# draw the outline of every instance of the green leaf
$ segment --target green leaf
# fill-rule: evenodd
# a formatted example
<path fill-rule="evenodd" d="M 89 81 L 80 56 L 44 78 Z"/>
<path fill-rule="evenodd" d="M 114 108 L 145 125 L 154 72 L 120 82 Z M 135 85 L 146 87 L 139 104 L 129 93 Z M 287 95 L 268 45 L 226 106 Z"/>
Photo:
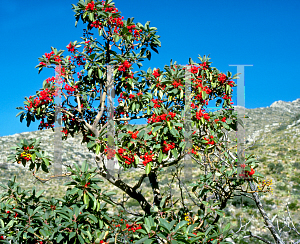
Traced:
<path fill-rule="evenodd" d="M 86 11 L 83 15 L 83 19 L 85 19 L 86 15 L 87 17 L 88 12 Z"/>
<path fill-rule="evenodd" d="M 95 141 L 90 141 L 87 145 L 88 148 L 91 148 L 95 146 L 96 145 Z"/>
<path fill-rule="evenodd" d="M 98 144 L 97 143 L 96 148 L 95 154 L 98 155 L 100 151 L 100 145 Z"/>
<path fill-rule="evenodd" d="M 86 161 L 87 160 L 83 161 L 81 168 L 82 173 L 83 172 L 86 172 L 88 169 L 88 165 Z"/>
<path fill-rule="evenodd" d="M 171 132 L 172 128 L 170 122 L 171 121 L 167 121 L 167 124 Z"/>
<path fill-rule="evenodd" d="M 17 118 L 20 114 L 24 114 L 26 112 L 23 111 L 19 112 L 16 116 Z"/>
<path fill-rule="evenodd" d="M 175 136 L 176 137 L 180 136 L 179 135 L 178 131 L 173 128 L 171 130 L 171 134 Z"/>
<path fill-rule="evenodd" d="M 69 240 L 71 240 L 76 234 L 76 232 L 70 232 L 69 236 Z"/>
<path fill-rule="evenodd" d="M 145 173 L 148 174 L 150 173 L 151 169 L 151 163 L 150 162 L 146 165 L 145 169 Z"/>
<path fill-rule="evenodd" d="M 162 126 L 157 126 L 153 128 L 152 133 L 154 133 L 162 128 Z"/>
<path fill-rule="evenodd" d="M 93 71 L 93 69 L 91 67 L 88 71 L 88 77 L 91 77 L 91 75 Z"/>
<path fill-rule="evenodd" d="M 83 196 L 84 200 L 84 204 L 86 204 L 86 208 L 88 208 L 89 204 L 89 197 L 86 193 L 85 191 L 84 193 L 84 198 Z"/>
<path fill-rule="evenodd" d="M 85 244 L 85 242 L 81 235 L 78 235 L 78 238 L 81 244 Z M 82 234 L 82 233 L 81 232 L 81 234 Z"/>
<path fill-rule="evenodd" d="M 229 130 L 229 126 L 225 123 L 221 121 L 219 121 L 223 126 L 225 129 Z M 202 116 L 202 118 L 203 118 L 203 117 Z"/>
<path fill-rule="evenodd" d="M 205 234 L 206 237 L 208 234 L 214 227 L 212 224 L 206 231 Z"/>
<path fill-rule="evenodd" d="M 99 67 L 98 70 L 98 75 L 100 79 L 103 75 L 103 73 Z"/>
<path fill-rule="evenodd" d="M 138 165 L 139 163 L 139 157 L 136 155 L 134 155 L 135 160 L 135 164 Z"/>
<path fill-rule="evenodd" d="M 172 149 L 171 151 L 175 159 L 179 158 L 178 157 L 178 152 L 176 148 Z"/>
<path fill-rule="evenodd" d="M 160 221 L 160 225 L 164 227 L 168 232 L 169 233 L 172 226 L 165 220 L 166 219 L 161 218 L 158 220 Z"/>
<path fill-rule="evenodd" d="M 48 236 L 45 231 L 44 229 L 40 229 L 39 232 L 43 237 L 47 237 Z"/>
<path fill-rule="evenodd" d="M 64 238 L 62 234 L 59 234 L 57 238 L 56 239 L 56 240 L 58 243 Z"/>
<path fill-rule="evenodd" d="M 36 156 L 36 154 L 35 153 L 31 155 L 31 158 L 34 163 Z"/>
<path fill-rule="evenodd" d="M 119 35 L 114 35 L 114 40 L 116 44 L 120 39 Z"/>
<path fill-rule="evenodd" d="M 141 239 L 136 242 L 133 243 L 138 244 L 145 244 L 143 243 L 147 244 L 151 244 L 153 241 L 147 238 L 150 238 L 148 237 L 148 236 Z"/>
<path fill-rule="evenodd" d="M 94 21 L 94 13 L 90 12 L 89 15 L 89 19 L 90 21 Z"/>
<path fill-rule="evenodd" d="M 184 220 L 182 221 L 180 221 L 176 226 L 174 230 L 174 232 L 176 232 L 181 228 L 187 225 L 188 222 Z"/>
<path fill-rule="evenodd" d="M 14 220 L 9 220 L 11 221 L 7 224 L 6 228 L 10 227 L 14 224 Z"/>
<path fill-rule="evenodd" d="M 45 190 L 41 190 L 37 192 L 39 193 L 36 194 L 37 199 L 44 191 Z M 36 208 L 36 209 L 40 209 L 38 208 L 40 207 Z M 36 211 L 35 209 L 34 214 Z"/>
<path fill-rule="evenodd" d="M 163 156 L 162 150 L 160 150 L 158 160 L 159 164 L 160 163 L 162 162 Z"/>
<path fill-rule="evenodd" d="M 50 164 L 48 159 L 46 158 L 42 158 L 44 162 L 46 165 L 47 166 L 51 165 Z"/>
<path fill-rule="evenodd" d="M 4 228 L 4 223 L 2 219 L 0 219 L 1 228 Z"/>
<path fill-rule="evenodd" d="M 230 226 L 230 223 L 229 223 L 224 227 L 223 232 L 224 232 L 228 230 L 229 230 Z"/>

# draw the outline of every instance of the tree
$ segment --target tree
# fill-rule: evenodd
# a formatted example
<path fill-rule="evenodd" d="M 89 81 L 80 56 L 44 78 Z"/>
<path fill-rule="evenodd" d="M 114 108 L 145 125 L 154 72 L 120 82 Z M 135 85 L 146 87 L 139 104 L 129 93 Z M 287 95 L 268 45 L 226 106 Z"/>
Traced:
<path fill-rule="evenodd" d="M 37 91 L 35 96 L 26 97 L 25 106 L 19 114 L 21 123 L 26 117 L 27 126 L 36 119 L 41 120 L 40 129 L 53 128 L 56 120 L 63 125 L 64 140 L 76 134 L 83 134 L 82 143 L 86 143 L 89 150 L 95 153 L 95 160 L 97 167 L 90 169 L 87 162 L 83 162 L 81 167 L 75 164 L 59 177 L 71 175 L 72 181 L 65 184 L 70 186 L 64 198 L 47 200 L 41 196 L 42 192 L 26 192 L 21 190 L 13 178 L 6 188 L 7 192 L 1 196 L 1 232 L 6 240 L 11 240 L 15 243 L 70 243 L 148 243 L 229 243 L 225 239 L 231 236 L 229 224 L 224 227 L 220 223 L 229 200 L 236 194 L 248 196 L 247 192 L 252 194 L 275 240 L 280 240 L 273 225 L 263 211 L 255 186 L 263 176 L 253 170 L 259 166 L 254 155 L 247 155 L 245 160 L 237 158 L 228 147 L 228 131 L 237 130 L 237 124 L 241 122 L 231 108 L 232 87 L 237 86 L 232 80 L 238 78 L 229 72 L 225 74 L 212 67 L 209 57 L 199 56 L 199 63 L 189 60 L 189 64 L 184 67 L 172 62 L 162 70 L 149 68 L 147 72 L 140 69 L 144 60 L 151 59 L 152 51 L 158 53 L 160 42 L 155 27 L 150 27 L 149 21 L 144 25 L 134 22 L 133 17 L 125 20 L 112 1 L 80 1 L 72 7 L 75 13 L 76 23 L 80 20 L 87 25 L 81 42 L 70 42 L 67 46 L 70 55 L 63 56 L 64 51 L 55 49 L 39 58 L 39 72 L 48 67 L 57 68 L 64 84 L 62 94 L 65 100 L 61 104 L 62 119 L 57 117 L 57 106 L 55 99 L 60 91 L 57 87 L 57 77 L 52 77 L 44 81 L 42 91 Z M 34 177 L 44 183 L 59 176 L 52 176 L 44 180 L 36 174 L 41 169 L 47 173 L 52 161 L 39 147 L 39 140 L 28 141 L 23 139 L 15 148 L 17 153 L 10 158 L 25 165 L 29 162 Z M 133 168 L 141 169 L 140 177 L 132 187 L 108 169 L 108 164 L 103 163 L 106 157 L 109 161 L 115 155 L 120 166 L 126 170 Z M 101 183 L 105 179 L 139 203 L 141 212 L 131 212 L 126 205 L 126 201 L 117 202 L 112 199 L 113 192 L 102 191 Z M 176 183 L 181 195 L 176 200 L 170 184 L 169 193 L 162 193 L 159 176 L 171 167 L 172 182 Z M 197 181 L 189 182 L 183 179 L 183 168 L 187 160 L 195 162 L 201 173 Z M 152 187 L 152 202 L 143 194 L 140 188 L 147 177 Z M 205 107 L 216 98 L 216 106 L 222 105 L 223 110 L 216 112 L 206 112 Z M 140 128 L 128 123 L 140 118 L 148 119 L 147 125 Z M 107 211 L 110 206 L 120 206 L 120 213 L 112 216 Z M 110 133 L 113 127 L 115 131 L 117 139 L 111 140 L 105 136 Z M 112 89 L 120 102 L 115 108 L 111 100 L 114 96 Z M 95 101 L 99 101 L 97 111 L 88 110 Z M 95 29 L 102 38 L 102 43 L 92 36 Z M 244 185 L 249 185 L 251 190 L 242 190 Z M 134 65 L 138 67 L 138 71 L 133 72 Z M 264 191 L 270 191 L 269 185 Z M 130 220 L 128 214 L 134 216 Z"/>

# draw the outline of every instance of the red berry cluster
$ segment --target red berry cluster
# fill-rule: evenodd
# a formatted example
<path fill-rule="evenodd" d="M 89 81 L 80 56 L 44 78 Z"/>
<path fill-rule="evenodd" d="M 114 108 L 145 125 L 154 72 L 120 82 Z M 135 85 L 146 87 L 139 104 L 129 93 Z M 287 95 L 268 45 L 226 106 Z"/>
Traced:
<path fill-rule="evenodd" d="M 96 12 L 97 8 L 96 10 L 94 2 L 93 0 L 92 2 L 88 3 L 86 7 L 85 8 L 86 11 L 89 10 L 93 11 L 94 9 Z"/>
<path fill-rule="evenodd" d="M 46 89 L 41 91 L 39 95 L 39 97 L 36 97 L 33 102 L 31 100 L 27 101 L 29 102 L 29 106 L 26 105 L 25 108 L 27 108 L 29 112 L 30 110 L 33 106 L 35 111 L 37 107 L 41 105 L 49 103 L 49 101 L 53 101 L 53 93 L 55 93 L 47 88 Z M 28 98 L 30 99 L 33 97 L 31 96 Z"/>
<path fill-rule="evenodd" d="M 18 214 L 19 213 L 15 213 L 14 217 L 17 218 Z M 12 212 L 8 211 L 5 213 L 9 214 Z M 14 207 L 13 209 L 15 209 Z"/>
<path fill-rule="evenodd" d="M 214 138 L 211 134 L 210 138 L 212 139 L 209 139 L 204 137 L 204 141 L 205 139 L 207 141 L 207 145 L 208 144 L 214 145 L 216 143 L 212 140 Z"/>
<path fill-rule="evenodd" d="M 128 25 L 127 28 L 130 33 L 132 33 L 132 30 L 137 26 L 133 25 L 130 25 L 132 26 Z"/>
<path fill-rule="evenodd" d="M 101 28 L 101 24 L 102 25 L 100 21 L 98 20 L 96 20 L 92 22 L 93 23 L 89 25 L 93 28 Z"/>
<path fill-rule="evenodd" d="M 120 96 L 118 99 L 119 104 L 122 100 L 126 100 L 127 99 L 126 95 L 124 95 L 123 91 L 122 93 L 121 91 Z"/>
<path fill-rule="evenodd" d="M 122 158 L 126 159 L 125 162 L 128 166 L 129 165 L 133 163 L 135 159 L 134 156 L 135 155 L 131 155 L 125 151 L 127 150 L 125 149 L 122 148 L 118 149 L 118 152 Z"/>
<path fill-rule="evenodd" d="M 140 36 L 140 32 L 142 32 L 141 28 L 140 30 L 136 30 L 135 28 L 134 33 L 134 35 L 136 42 Z"/>
<path fill-rule="evenodd" d="M 196 105 L 192 102 L 191 104 L 191 108 L 193 108 L 194 109 L 199 107 L 200 106 Z"/>
<path fill-rule="evenodd" d="M 160 87 L 163 91 L 166 87 L 166 85 L 164 85 L 160 82 L 158 77 L 161 75 L 162 74 L 160 74 L 158 69 L 155 69 L 152 74 L 154 76 L 158 82 L 156 85 L 156 87 Z"/>
<path fill-rule="evenodd" d="M 58 55 L 54 55 L 54 51 L 49 52 L 51 53 L 45 53 L 46 58 L 49 60 L 50 60 L 53 54 L 54 61 L 58 62 L 59 64 L 61 61 L 61 60 L 59 56 Z"/>
<path fill-rule="evenodd" d="M 222 98 L 225 100 L 229 100 L 232 101 L 232 98 L 225 94 L 224 95 Z M 233 104 L 232 102 L 231 104 Z"/>
<path fill-rule="evenodd" d="M 78 56 L 74 56 L 74 57 L 77 61 L 77 65 L 80 65 L 78 66 L 83 65 L 86 64 L 82 61 L 86 61 L 86 57 L 85 59 L 84 57 L 80 55 Z"/>
<path fill-rule="evenodd" d="M 203 70 L 207 70 L 208 66 L 209 67 L 207 63 L 205 62 L 204 62 L 201 64 L 200 65 Z"/>
<path fill-rule="evenodd" d="M 130 134 L 131 134 L 131 138 L 133 139 L 137 139 L 137 133 L 138 135 L 139 131 L 134 132 L 130 131 L 127 132 Z"/>
<path fill-rule="evenodd" d="M 199 152 L 195 151 L 192 147 L 191 152 L 192 153 L 196 155 L 198 155 L 198 153 Z"/>
<path fill-rule="evenodd" d="M 26 160 L 27 161 L 29 161 L 31 159 L 31 155 L 28 150 L 31 149 L 33 149 L 33 146 L 29 147 L 25 147 L 23 149 L 25 150 L 21 153 L 21 157 L 19 158 L 22 158 Z"/>
<path fill-rule="evenodd" d="M 235 82 L 233 81 L 228 81 L 229 86 L 233 87 Z"/>
<path fill-rule="evenodd" d="M 206 92 L 206 94 L 210 94 L 212 91 L 208 86 L 202 87 L 202 84 L 201 86 L 202 90 Z"/>
<path fill-rule="evenodd" d="M 55 77 L 50 77 L 52 78 L 47 78 L 46 81 L 47 83 L 52 82 L 56 81 L 55 80 Z"/>
<path fill-rule="evenodd" d="M 158 73 L 158 69 L 155 69 L 153 72 L 154 77 L 157 78 L 160 76 L 159 71 Z"/>
<path fill-rule="evenodd" d="M 46 123 L 44 122 L 44 118 L 42 118 L 42 120 L 39 125 L 38 128 L 40 130 L 45 129 L 43 128 L 47 129 L 55 127 L 54 126 L 54 124 L 48 123 L 50 122 Z"/>
<path fill-rule="evenodd" d="M 252 167 L 250 173 L 249 171 L 245 171 L 245 174 L 242 174 L 242 173 L 238 176 L 250 177 L 255 174 L 255 171 Z M 247 166 L 245 164 L 241 164 L 240 167 L 244 168 Z"/>
<path fill-rule="evenodd" d="M 62 130 L 60 131 L 63 132 L 67 138 L 68 132 L 69 131 L 65 128 Z"/>
<path fill-rule="evenodd" d="M 131 71 L 130 73 L 126 73 L 125 78 L 126 79 L 127 79 L 131 78 L 132 80 L 133 76 L 133 73 Z"/>
<path fill-rule="evenodd" d="M 118 69 L 119 71 L 123 71 L 124 72 L 131 67 L 131 65 L 126 59 L 120 66 Z"/>
<path fill-rule="evenodd" d="M 0 236 L 0 240 L 5 240 L 5 237 L 4 236 Z"/>
<path fill-rule="evenodd" d="M 192 66 L 191 69 L 191 73 L 196 74 L 198 73 L 199 69 L 202 70 L 200 69 L 207 70 L 208 66 L 209 65 L 205 62 L 204 61 L 201 65 L 200 63 L 200 66 Z"/>
<path fill-rule="evenodd" d="M 114 26 L 114 28 L 113 32 L 118 34 L 120 30 L 124 25 L 123 21 L 124 17 L 113 18 L 111 15 L 108 20 L 108 24 L 112 26 L 113 28 Z"/>
<path fill-rule="evenodd" d="M 162 148 L 163 153 L 168 153 L 168 151 L 175 148 L 175 143 L 173 142 L 170 144 L 168 144 L 165 140 L 164 142 L 163 145 L 164 143 L 163 150 Z"/>
<path fill-rule="evenodd" d="M 54 53 L 54 51 L 49 52 L 51 53 L 45 53 L 45 54 L 46 57 L 49 61 L 51 57 Z"/>
<path fill-rule="evenodd" d="M 134 223 L 134 224 L 129 225 L 131 224 L 126 224 L 126 229 L 124 230 L 128 229 L 126 230 L 134 232 L 137 231 L 135 230 L 142 229 L 141 225 L 140 224 L 138 225 Z"/>
<path fill-rule="evenodd" d="M 107 7 L 106 9 L 105 7 L 105 12 L 115 13 L 118 12 L 118 11 L 119 10 L 114 7 Z"/>
<path fill-rule="evenodd" d="M 222 122 L 226 122 L 226 117 L 223 117 L 221 120 Z M 217 123 L 219 121 L 221 121 L 218 119 L 213 120 Z"/>
<path fill-rule="evenodd" d="M 154 114 L 148 119 L 148 123 L 152 123 L 159 122 L 167 120 L 168 121 L 171 119 L 169 118 L 173 119 L 174 119 L 174 118 L 176 115 L 176 113 L 170 112 L 167 114 L 157 115 L 156 117 L 156 114 Z"/>
<path fill-rule="evenodd" d="M 191 73 L 195 74 L 199 73 L 198 72 L 199 67 L 195 66 L 192 66 L 191 69 Z"/>
<path fill-rule="evenodd" d="M 71 52 L 75 52 L 75 45 L 72 45 L 71 42 L 70 42 L 67 47 L 68 51 Z"/>
<path fill-rule="evenodd" d="M 219 74 L 218 75 L 218 82 L 219 80 L 222 84 L 223 83 L 225 82 L 227 78 L 225 74 L 221 73 Z"/>
<path fill-rule="evenodd" d="M 209 121 L 210 117 L 207 113 L 202 114 L 204 113 L 200 110 L 199 112 L 196 112 L 196 117 L 198 120 L 202 120 L 201 119 L 203 116 L 205 120 Z"/>
<path fill-rule="evenodd" d="M 108 7 L 104 8 L 103 6 L 102 10 L 106 11 L 104 12 L 117 13 L 119 10 L 114 6 L 110 7 Z M 102 1 L 102 4 L 105 5 L 105 1 Z"/>
<path fill-rule="evenodd" d="M 150 162 L 154 159 L 153 158 L 154 154 L 150 154 L 153 152 L 151 151 L 150 151 L 149 155 L 147 151 L 144 156 L 143 154 L 141 157 L 144 161 L 143 162 L 144 166 L 145 166 Z"/>
<path fill-rule="evenodd" d="M 222 84 L 225 83 L 226 79 L 227 81 L 227 76 L 225 74 L 221 73 L 219 74 L 218 75 L 218 82 L 219 80 Z M 233 81 L 228 81 L 228 83 L 232 88 L 235 82 Z"/>
<path fill-rule="evenodd" d="M 161 107 L 158 103 L 160 102 L 161 104 L 162 100 L 154 99 L 152 99 L 152 101 L 154 104 L 154 108 L 158 108 Z"/>
<path fill-rule="evenodd" d="M 90 184 L 90 182 L 86 183 L 84 187 L 87 188 Z"/>
<path fill-rule="evenodd" d="M 171 84 L 176 88 L 179 86 L 184 86 L 179 82 L 175 81 Z M 180 79 L 179 81 L 181 81 Z M 181 89 L 181 88 L 180 87 L 180 89 Z"/>
<path fill-rule="evenodd" d="M 74 86 L 72 87 L 67 84 L 66 83 L 64 89 L 67 90 L 68 95 L 72 95 L 72 91 L 73 93 L 77 87 L 78 89 L 78 86 Z"/>

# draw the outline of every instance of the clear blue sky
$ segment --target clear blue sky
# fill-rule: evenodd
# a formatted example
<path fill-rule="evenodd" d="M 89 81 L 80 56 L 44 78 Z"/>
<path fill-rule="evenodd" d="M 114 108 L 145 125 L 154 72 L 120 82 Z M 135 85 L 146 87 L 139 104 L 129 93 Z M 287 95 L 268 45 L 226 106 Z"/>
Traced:
<path fill-rule="evenodd" d="M 180 1 L 159 0 L 148 1 L 142 0 L 115 0 L 116 6 L 126 18 L 134 16 L 136 22 L 145 23 L 151 20 L 151 26 L 157 27 L 162 46 L 159 50 L 159 55 L 153 53 L 151 62 L 144 62 L 144 68 L 162 67 L 172 59 L 180 64 L 187 64 L 189 57 L 196 61 L 198 55 L 210 55 L 213 66 L 224 72 L 229 71 L 236 73 L 236 67 L 229 67 L 230 64 L 248 64 L 254 66 L 245 68 L 245 101 L 246 108 L 253 108 L 270 106 L 275 100 L 292 101 L 300 97 L 299 78 L 300 58 L 300 33 L 299 29 L 300 17 L 300 2 L 292 0 L 281 1 L 277 0 L 255 0 L 250 1 L 232 0 L 228 1 L 220 0 L 205 1 L 201 0 Z M 15 116 L 19 111 L 16 107 L 23 106 L 24 97 L 32 95 L 41 88 L 43 80 L 54 75 L 52 70 L 38 74 L 38 70 L 34 68 L 38 63 L 38 57 L 51 50 L 50 46 L 66 50 L 66 46 L 70 41 L 81 40 L 83 25 L 74 26 L 75 21 L 74 14 L 71 8 L 72 3 L 77 4 L 76 0 L 26 1 L 16 0 L 14 1 L 1 1 L 0 29 L 1 37 L 1 95 L 2 105 L 0 109 L 0 136 L 10 135 L 27 131 L 37 131 L 39 122 L 32 123 L 30 127 L 26 127 L 26 121 L 21 122 Z"/>

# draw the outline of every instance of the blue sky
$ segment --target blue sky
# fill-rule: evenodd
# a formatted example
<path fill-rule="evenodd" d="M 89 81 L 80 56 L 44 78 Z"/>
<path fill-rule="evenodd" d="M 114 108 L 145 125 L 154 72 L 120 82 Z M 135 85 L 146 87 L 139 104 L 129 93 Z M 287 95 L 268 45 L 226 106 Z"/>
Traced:
<path fill-rule="evenodd" d="M 199 0 L 182 1 L 155 0 L 151 1 L 131 0 L 115 0 L 116 6 L 126 18 L 135 16 L 135 22 L 145 23 L 151 20 L 151 26 L 157 27 L 162 45 L 158 54 L 153 53 L 151 61 L 144 61 L 144 69 L 157 67 L 162 68 L 165 64 L 169 64 L 171 59 L 180 64 L 187 64 L 190 56 L 196 62 L 197 57 L 210 54 L 212 65 L 223 72 L 230 71 L 235 74 L 237 72 L 235 67 L 229 67 L 230 64 L 245 64 L 254 66 L 245 68 L 245 108 L 253 108 L 270 106 L 275 100 L 292 101 L 300 97 L 299 79 L 300 33 L 299 29 L 300 17 L 300 2 L 291 0 L 283 1 L 276 0 L 248 1 L 232 0 L 228 1 L 218 0 L 205 1 Z M 54 75 L 52 70 L 41 72 L 38 76 L 38 70 L 34 68 L 38 63 L 38 57 L 51 50 L 51 46 L 65 50 L 70 41 L 81 40 L 83 25 L 74 26 L 75 22 L 74 14 L 71 8 L 72 3 L 76 4 L 76 0 L 26 1 L 17 0 L 2 2 L 0 19 L 1 45 L 0 57 L 2 62 L 1 69 L 1 95 L 2 105 L 0 111 L 0 136 L 10 135 L 27 131 L 37 131 L 39 122 L 32 123 L 28 128 L 24 120 L 22 124 L 15 116 L 19 111 L 15 108 L 23 105 L 24 97 L 32 95 L 41 88 L 43 80 Z"/>

